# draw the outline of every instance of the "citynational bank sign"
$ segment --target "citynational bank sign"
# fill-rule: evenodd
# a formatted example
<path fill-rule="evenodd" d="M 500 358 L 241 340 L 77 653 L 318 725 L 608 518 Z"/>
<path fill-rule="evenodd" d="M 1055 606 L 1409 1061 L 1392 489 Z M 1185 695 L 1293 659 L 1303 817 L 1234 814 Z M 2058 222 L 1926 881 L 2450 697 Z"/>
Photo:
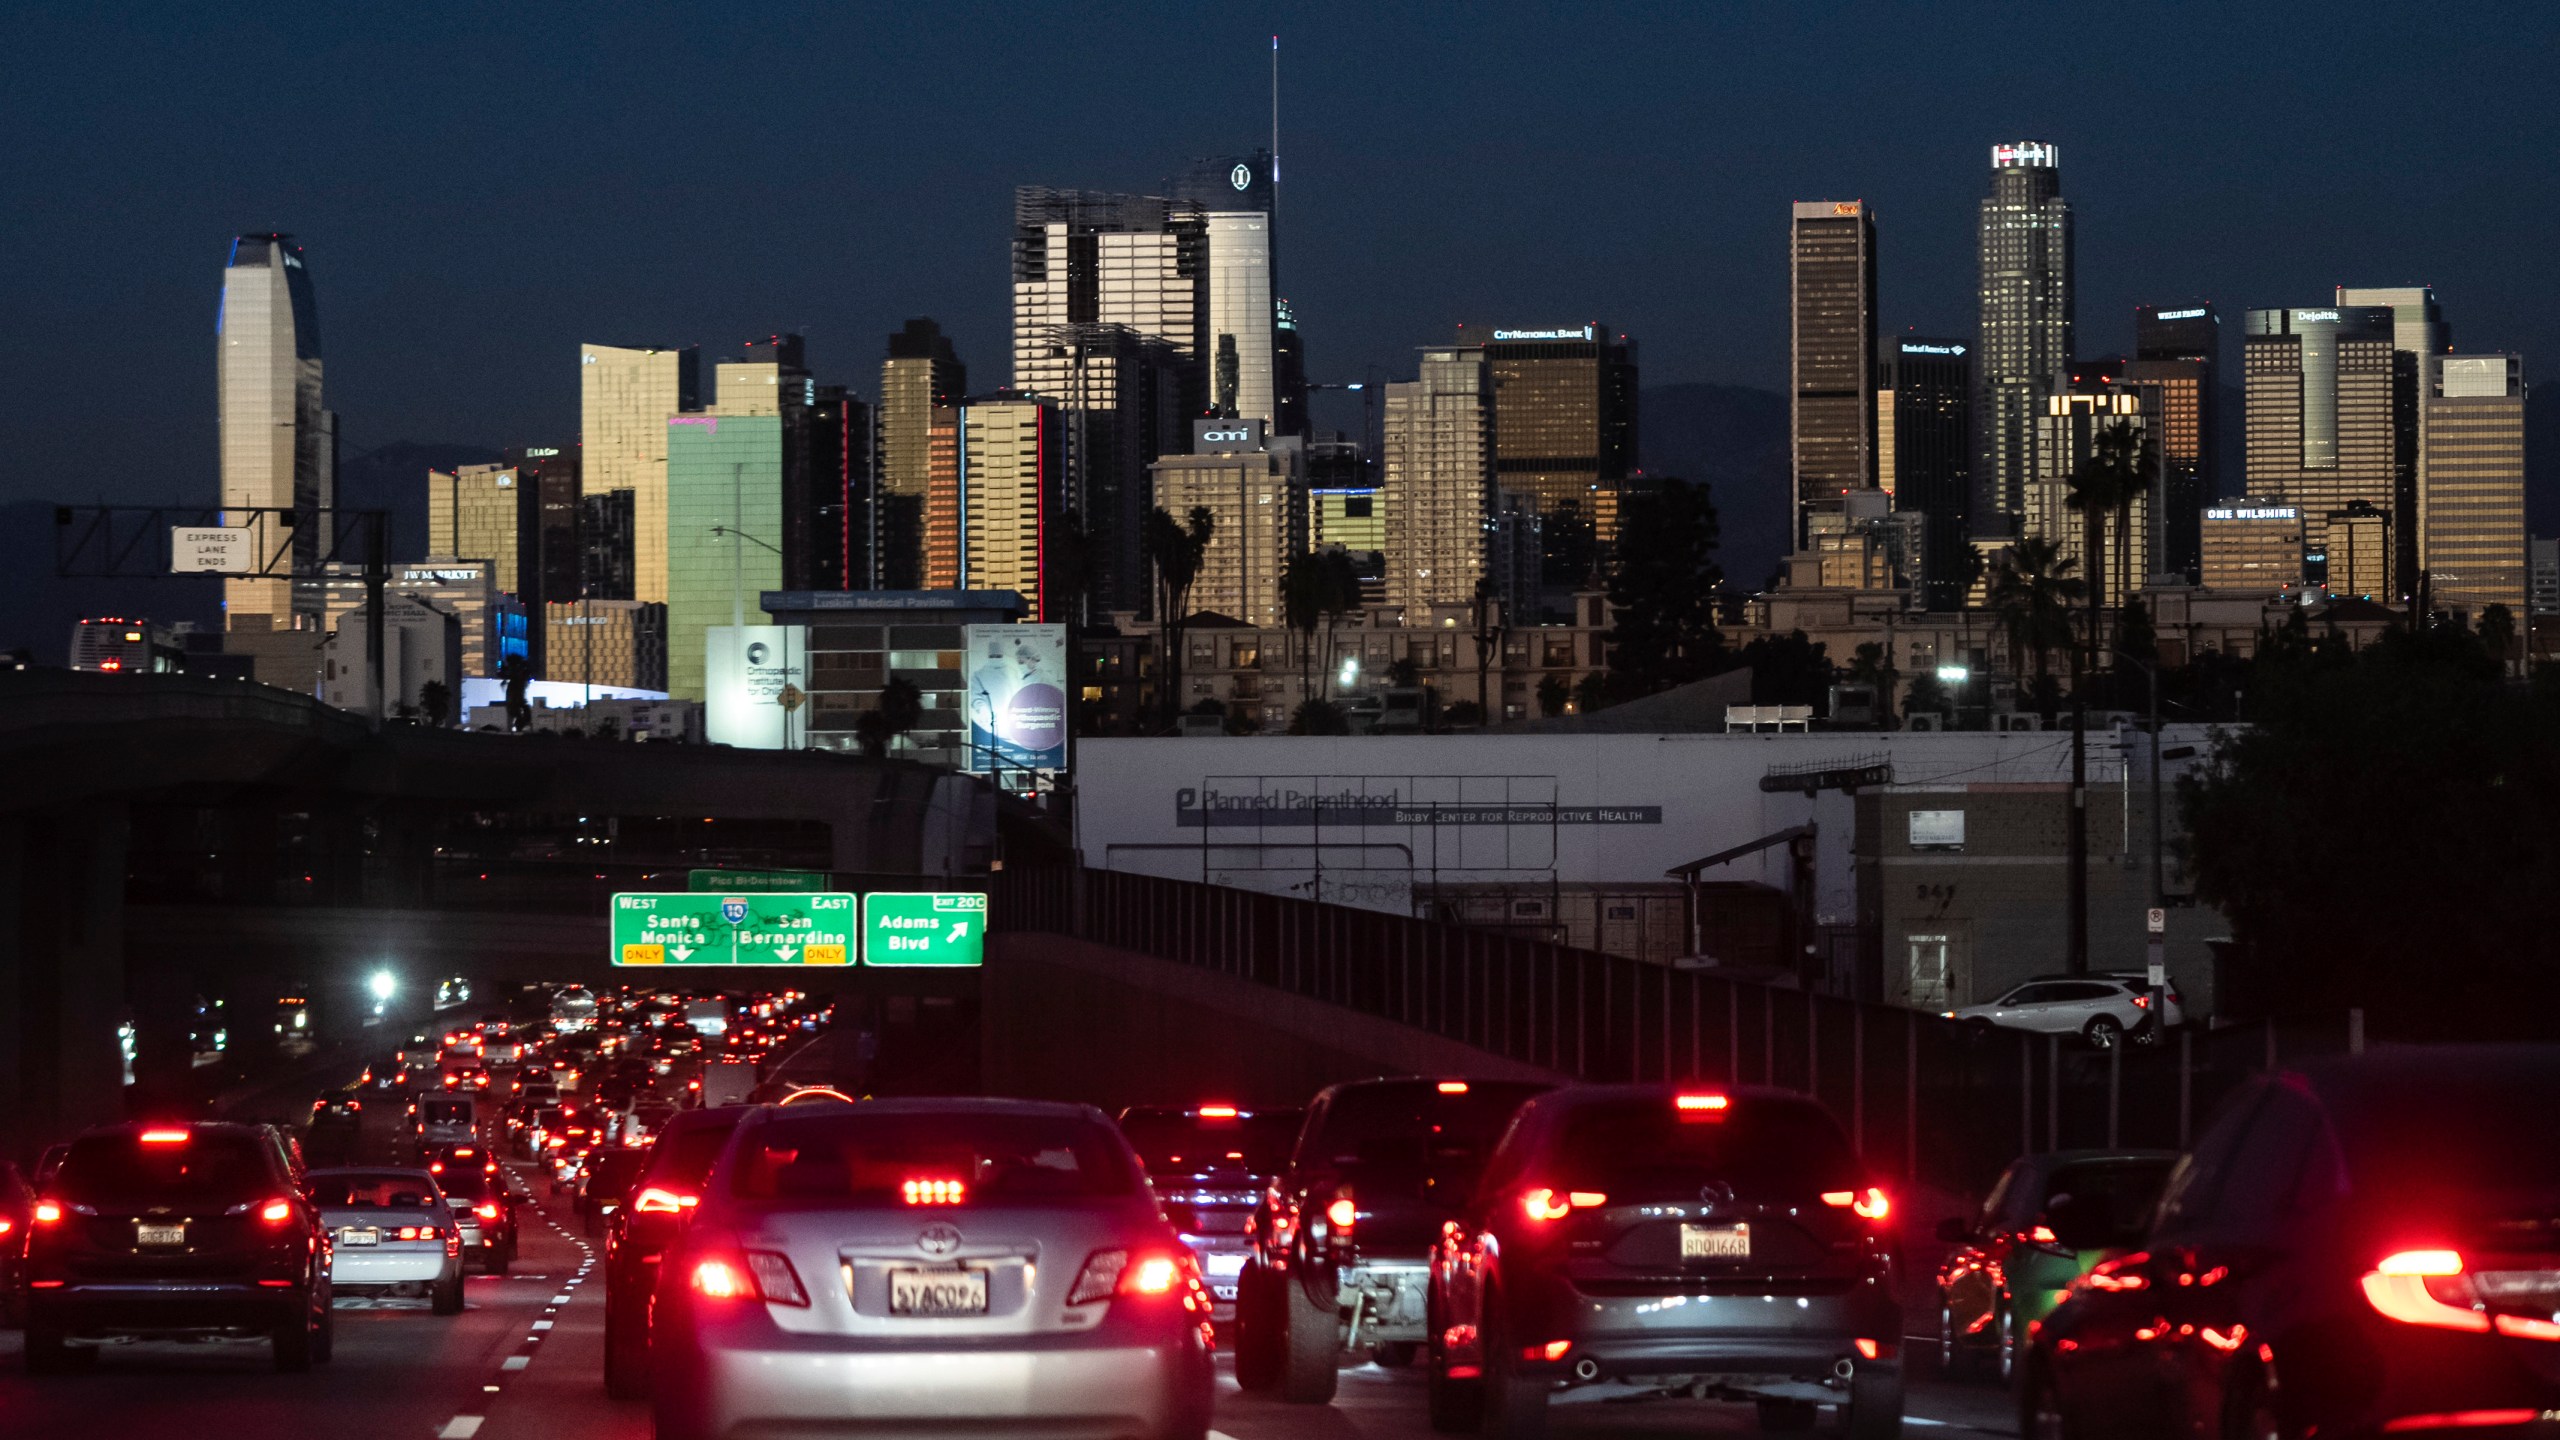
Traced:
<path fill-rule="evenodd" d="M 1597 339 L 1597 328 L 1592 325 L 1586 324 L 1578 327 L 1543 329 L 1494 329 L 1492 338 L 1497 342 L 1590 341 Z"/>

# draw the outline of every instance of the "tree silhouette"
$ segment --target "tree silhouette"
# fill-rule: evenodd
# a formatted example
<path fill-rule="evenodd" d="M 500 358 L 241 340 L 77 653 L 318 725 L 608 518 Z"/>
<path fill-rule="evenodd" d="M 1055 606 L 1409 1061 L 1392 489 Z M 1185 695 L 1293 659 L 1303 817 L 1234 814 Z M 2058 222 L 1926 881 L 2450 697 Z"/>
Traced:
<path fill-rule="evenodd" d="M 1153 569 L 1156 582 L 1164 691 L 1162 700 L 1167 721 L 1179 710 L 1183 661 L 1181 645 L 1188 618 L 1189 595 L 1215 531 L 1215 516 L 1204 506 L 1194 506 L 1185 521 L 1178 521 L 1160 506 L 1151 510 L 1141 526 L 1141 546 Z"/>
<path fill-rule="evenodd" d="M 2078 562 L 2061 554 L 2059 543 L 2040 535 L 2020 540 L 1994 570 L 1989 593 L 1990 606 L 2006 632 L 2013 672 L 2022 680 L 2021 659 L 2033 656 L 2036 703 L 2048 726 L 2053 722 L 2057 698 L 2050 683 L 2049 661 L 2054 647 L 2071 645 L 2070 606 L 2088 591 L 2084 582 L 2074 573 Z"/>
<path fill-rule="evenodd" d="M 1714 557 L 1721 529 L 1707 486 L 1665 478 L 1650 491 L 1626 496 L 1606 588 L 1615 623 L 1606 636 L 1612 693 L 1627 699 L 1700 678 L 1721 669 L 1727 648 L 1716 622 L 1715 593 L 1724 576 Z"/>

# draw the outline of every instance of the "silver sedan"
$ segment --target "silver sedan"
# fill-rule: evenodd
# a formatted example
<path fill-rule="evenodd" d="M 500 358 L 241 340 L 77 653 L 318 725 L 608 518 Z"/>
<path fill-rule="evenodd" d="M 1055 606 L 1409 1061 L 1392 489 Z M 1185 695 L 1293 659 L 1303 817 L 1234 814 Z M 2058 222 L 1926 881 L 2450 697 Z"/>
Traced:
<path fill-rule="evenodd" d="M 337 1294 L 424 1294 L 437 1314 L 451 1315 L 463 1312 L 462 1240 L 459 1229 L 433 1174 L 419 1169 L 314 1169 L 306 1178 L 310 1196 L 333 1240 L 332 1289 Z"/>
<path fill-rule="evenodd" d="M 1137 1159 L 1111 1121 L 1088 1106 L 955 1098 L 762 1108 L 742 1122 L 712 1174 L 693 1222 L 661 1268 L 651 1347 L 658 1440 L 709 1440 L 743 1433 L 805 1436 L 914 1428 L 954 1432 L 1019 1428 L 1050 1436 L 1201 1438 L 1209 1425 L 1214 1334 L 1196 1260 L 1163 1218 Z"/>

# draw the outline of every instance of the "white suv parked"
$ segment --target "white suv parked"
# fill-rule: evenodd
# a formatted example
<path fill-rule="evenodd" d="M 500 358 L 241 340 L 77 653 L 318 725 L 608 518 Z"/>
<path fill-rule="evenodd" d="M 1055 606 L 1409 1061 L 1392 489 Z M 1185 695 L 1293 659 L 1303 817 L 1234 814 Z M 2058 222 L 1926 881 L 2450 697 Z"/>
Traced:
<path fill-rule="evenodd" d="M 2182 1002 L 2174 983 L 2164 989 L 2164 1016 L 2153 1017 L 2146 975 L 2135 973 L 2099 973 L 2082 976 L 2047 976 L 2028 981 L 1991 1002 L 1945 1013 L 1947 1018 L 2038 1033 L 2076 1035 L 2097 1049 L 2109 1049 L 2129 1033 L 2140 1044 L 2153 1043 L 2166 1028 L 2183 1022 Z"/>

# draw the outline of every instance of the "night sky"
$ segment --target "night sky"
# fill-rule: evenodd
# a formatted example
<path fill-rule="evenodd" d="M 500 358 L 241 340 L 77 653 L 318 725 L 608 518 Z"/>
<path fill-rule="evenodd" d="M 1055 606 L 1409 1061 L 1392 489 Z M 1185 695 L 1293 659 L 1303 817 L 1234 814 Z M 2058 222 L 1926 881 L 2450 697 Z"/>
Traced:
<path fill-rule="evenodd" d="M 318 287 L 330 395 L 351 453 L 390 442 L 559 443 L 575 433 L 578 342 L 700 343 L 708 362 L 748 336 L 801 327 L 819 378 L 874 391 L 883 336 L 910 314 L 943 319 L 982 388 L 1008 380 L 1006 239 L 1014 184 L 1146 189 L 1200 157 L 1266 142 L 1268 35 L 1284 39 L 1280 290 L 1297 305 L 1316 379 L 1410 376 L 1413 346 L 1447 339 L 1455 322 L 1534 326 L 1599 319 L 1639 338 L 1645 379 L 1784 387 L 1788 201 L 1863 196 L 1879 215 L 1885 329 L 1971 334 L 1974 212 L 1995 140 L 2053 140 L 2078 217 L 2081 352 L 2127 348 L 2135 303 L 2219 301 L 2232 361 L 2243 307 L 2327 303 L 2332 284 L 2434 284 L 2464 349 L 2520 350 L 2532 379 L 2560 368 L 2553 7 L 1901 5 L 698 5 L 187 6 L 13 5 L 0 208 L 8 239 L 0 498 L 209 499 L 215 482 L 214 315 L 228 236 L 273 227 L 303 237 Z"/>

